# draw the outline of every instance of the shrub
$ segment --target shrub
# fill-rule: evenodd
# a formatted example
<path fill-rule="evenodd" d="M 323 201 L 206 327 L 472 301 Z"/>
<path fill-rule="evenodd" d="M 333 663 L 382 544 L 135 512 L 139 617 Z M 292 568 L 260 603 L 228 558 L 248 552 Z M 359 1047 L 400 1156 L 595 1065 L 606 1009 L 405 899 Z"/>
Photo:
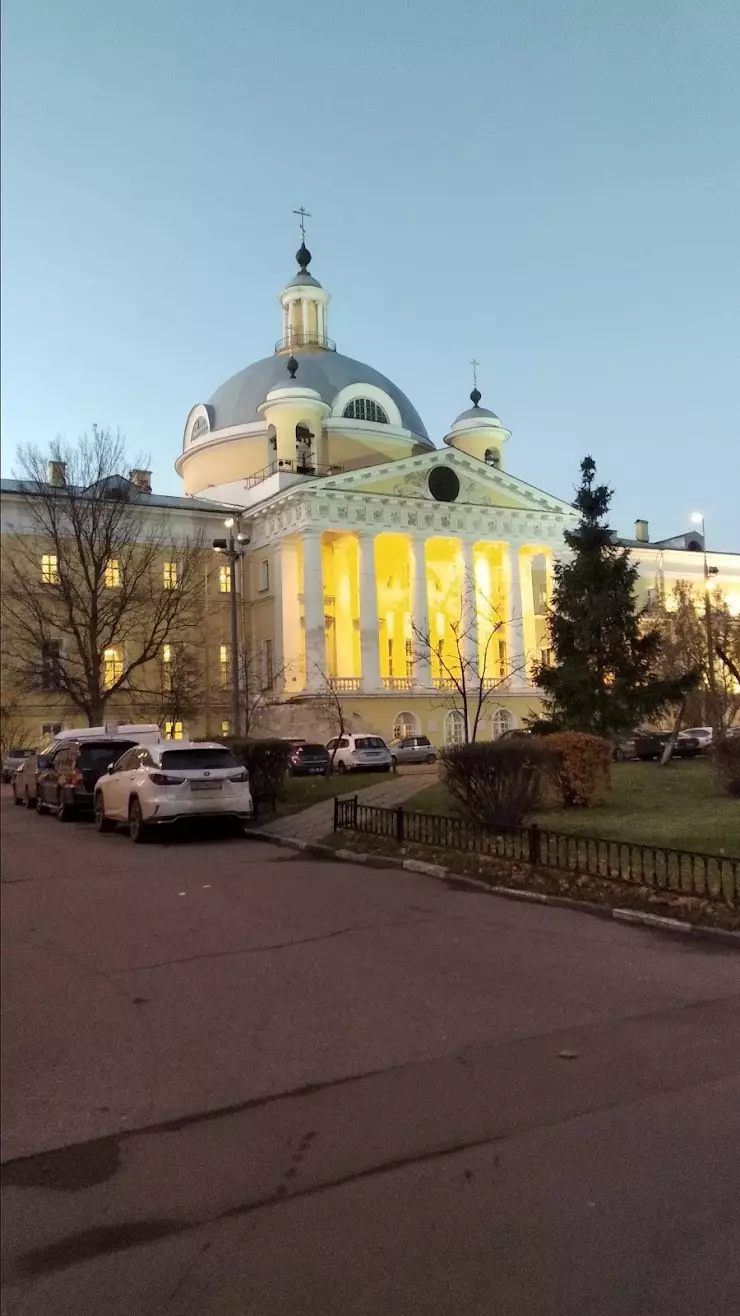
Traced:
<path fill-rule="evenodd" d="M 523 824 L 538 801 L 549 758 L 548 751 L 542 742 L 529 737 L 477 743 L 446 747 L 441 754 L 443 780 L 454 797 L 476 821 L 486 826 Z"/>
<path fill-rule="evenodd" d="M 251 794 L 255 800 L 273 800 L 281 795 L 287 770 L 290 747 L 288 742 L 276 739 L 252 740 L 243 741 L 224 738 L 222 743 L 226 744 L 240 763 L 247 768 L 249 773 Z"/>
<path fill-rule="evenodd" d="M 725 737 L 717 743 L 714 752 L 715 765 L 725 792 L 734 798 L 740 798 L 740 736 L 736 735 L 731 737 Z"/>
<path fill-rule="evenodd" d="M 547 737 L 546 742 L 550 757 L 550 777 L 565 807 L 588 807 L 601 801 L 610 785 L 610 774 L 613 750 L 610 743 L 597 736 L 581 732 L 558 732 Z"/>

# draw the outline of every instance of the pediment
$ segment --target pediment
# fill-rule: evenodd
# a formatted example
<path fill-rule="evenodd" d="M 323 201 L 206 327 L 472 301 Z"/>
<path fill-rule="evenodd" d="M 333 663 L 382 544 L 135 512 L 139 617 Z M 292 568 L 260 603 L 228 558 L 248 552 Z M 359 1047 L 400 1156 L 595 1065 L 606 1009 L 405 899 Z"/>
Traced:
<path fill-rule="evenodd" d="M 436 505 L 492 507 L 510 510 L 555 512 L 566 515 L 574 514 L 571 505 L 485 463 L 453 450 L 436 450 L 422 455 L 342 473 L 320 481 L 322 490 L 426 502 Z M 455 472 L 460 487 L 454 500 L 446 502 L 436 498 L 430 488 L 430 474 L 438 467 L 445 467 Z"/>

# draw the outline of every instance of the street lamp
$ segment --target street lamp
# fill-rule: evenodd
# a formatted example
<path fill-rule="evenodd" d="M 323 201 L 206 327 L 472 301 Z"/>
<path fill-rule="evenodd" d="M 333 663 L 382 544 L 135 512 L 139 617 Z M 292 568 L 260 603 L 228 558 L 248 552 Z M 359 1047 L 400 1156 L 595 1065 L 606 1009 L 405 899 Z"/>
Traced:
<path fill-rule="evenodd" d="M 707 555 L 705 527 L 705 519 L 703 513 L 697 511 L 692 514 L 692 522 L 701 525 L 705 594 L 705 621 L 708 656 L 708 680 L 712 702 L 712 709 L 711 716 L 713 731 L 719 733 L 719 724 L 716 695 L 713 630 L 710 591 L 710 578 L 718 574 L 718 567 L 709 567 Z"/>
<path fill-rule="evenodd" d="M 232 707 L 232 734 L 238 738 L 240 725 L 239 682 L 238 617 L 236 587 L 236 563 L 243 555 L 250 541 L 246 534 L 240 533 L 234 536 L 235 518 L 231 517 L 225 520 L 224 524 L 229 533 L 227 538 L 219 538 L 212 541 L 214 550 L 225 555 L 229 563 L 230 623 L 230 652 Z"/>

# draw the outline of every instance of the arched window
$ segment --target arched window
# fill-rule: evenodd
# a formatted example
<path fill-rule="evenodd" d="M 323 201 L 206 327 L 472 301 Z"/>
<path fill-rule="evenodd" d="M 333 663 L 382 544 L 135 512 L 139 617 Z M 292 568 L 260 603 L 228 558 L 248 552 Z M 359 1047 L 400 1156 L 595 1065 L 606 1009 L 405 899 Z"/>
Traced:
<path fill-rule="evenodd" d="M 499 467 L 500 463 L 500 453 L 498 449 L 494 448 L 490 448 L 486 450 L 484 459 L 486 463 L 495 467 Z"/>
<path fill-rule="evenodd" d="M 383 407 L 372 399 L 360 397 L 352 400 L 347 404 L 343 412 L 344 417 L 381 424 L 389 424 L 388 417 Z"/>
<path fill-rule="evenodd" d="M 464 743 L 464 734 L 465 730 L 463 714 L 458 710 L 451 710 L 446 713 L 444 721 L 444 739 L 446 745 L 460 745 Z"/>
<path fill-rule="evenodd" d="M 420 730 L 419 719 L 413 712 L 403 711 L 396 716 L 393 726 L 393 739 L 403 739 L 407 737 L 418 735 Z"/>
<path fill-rule="evenodd" d="M 515 723 L 514 715 L 508 710 L 504 708 L 500 708 L 493 714 L 492 721 L 492 737 L 495 741 L 500 738 L 508 731 L 513 730 Z"/>

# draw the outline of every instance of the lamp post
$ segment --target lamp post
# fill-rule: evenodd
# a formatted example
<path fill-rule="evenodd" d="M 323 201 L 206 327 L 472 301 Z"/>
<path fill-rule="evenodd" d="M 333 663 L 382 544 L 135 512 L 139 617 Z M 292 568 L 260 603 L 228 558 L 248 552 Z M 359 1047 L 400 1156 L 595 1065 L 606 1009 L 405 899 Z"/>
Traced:
<path fill-rule="evenodd" d="M 223 522 L 229 532 L 228 537 L 212 540 L 214 550 L 226 556 L 229 563 L 230 627 L 231 709 L 232 736 L 238 737 L 240 730 L 238 616 L 236 585 L 237 580 L 236 565 L 237 560 L 242 557 L 250 541 L 248 536 L 239 532 L 234 536 L 235 519 L 231 517 Z"/>
<path fill-rule="evenodd" d="M 707 674 L 711 700 L 711 724 L 714 732 L 719 736 L 720 730 L 716 694 L 713 629 L 710 590 L 710 578 L 718 574 L 718 568 L 709 566 L 707 556 L 705 526 L 705 519 L 703 513 L 695 512 L 692 516 L 693 522 L 701 525 L 705 595 L 705 620 L 708 666 Z"/>

